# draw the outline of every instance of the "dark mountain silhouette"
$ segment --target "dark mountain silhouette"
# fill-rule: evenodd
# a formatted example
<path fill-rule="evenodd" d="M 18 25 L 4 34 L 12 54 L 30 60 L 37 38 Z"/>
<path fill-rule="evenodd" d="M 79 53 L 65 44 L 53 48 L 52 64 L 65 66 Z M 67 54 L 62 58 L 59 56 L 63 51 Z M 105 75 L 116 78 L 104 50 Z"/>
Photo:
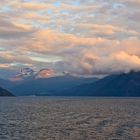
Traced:
<path fill-rule="evenodd" d="M 13 94 L 6 90 L 0 87 L 0 96 L 13 96 Z"/>
<path fill-rule="evenodd" d="M 8 89 L 16 95 L 18 96 L 25 95 L 39 95 L 37 96 L 46 95 L 52 95 L 57 93 L 58 92 L 63 92 L 65 90 L 70 89 L 74 87 L 76 87 L 82 84 L 86 84 L 89 83 L 94 82 L 99 79 L 95 78 L 86 78 L 73 76 L 69 75 L 64 75 L 66 76 L 59 76 L 48 78 L 36 78 L 38 79 L 34 78 L 29 78 L 19 82 L 20 83 L 17 83 Z"/>
<path fill-rule="evenodd" d="M 55 95 L 60 95 L 67 96 L 71 95 L 72 96 L 116 96 L 125 97 L 129 96 L 131 97 L 136 96 L 140 96 L 140 72 L 132 72 L 125 74 L 126 73 L 120 74 L 119 74 L 108 76 L 102 79 L 92 83 L 88 84 L 84 84 L 68 90 L 66 90 L 62 93 L 59 92 Z"/>

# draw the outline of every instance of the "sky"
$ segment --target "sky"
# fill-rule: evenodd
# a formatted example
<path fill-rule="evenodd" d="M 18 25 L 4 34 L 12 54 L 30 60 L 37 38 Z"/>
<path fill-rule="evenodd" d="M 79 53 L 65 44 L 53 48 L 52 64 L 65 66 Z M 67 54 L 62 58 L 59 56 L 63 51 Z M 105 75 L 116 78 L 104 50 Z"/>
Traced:
<path fill-rule="evenodd" d="M 14 75 L 22 68 L 28 67 L 37 70 L 46 68 L 52 69 L 59 73 L 64 71 L 72 74 L 89 76 L 109 74 L 121 72 L 128 72 L 132 70 L 140 71 L 140 0 L 0 0 L 0 78 L 8 78 Z"/>

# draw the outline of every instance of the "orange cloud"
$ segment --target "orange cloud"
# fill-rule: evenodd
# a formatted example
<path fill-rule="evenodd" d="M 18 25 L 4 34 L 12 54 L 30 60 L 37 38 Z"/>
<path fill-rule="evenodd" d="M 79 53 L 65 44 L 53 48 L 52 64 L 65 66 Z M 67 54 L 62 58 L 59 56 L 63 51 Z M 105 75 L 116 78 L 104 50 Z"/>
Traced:
<path fill-rule="evenodd" d="M 37 73 L 36 79 L 37 78 L 46 78 L 54 76 L 55 74 L 54 70 L 50 69 L 43 69 L 41 70 Z"/>
<path fill-rule="evenodd" d="M 7 68 L 11 66 L 8 64 L 0 64 L 0 68 Z"/>

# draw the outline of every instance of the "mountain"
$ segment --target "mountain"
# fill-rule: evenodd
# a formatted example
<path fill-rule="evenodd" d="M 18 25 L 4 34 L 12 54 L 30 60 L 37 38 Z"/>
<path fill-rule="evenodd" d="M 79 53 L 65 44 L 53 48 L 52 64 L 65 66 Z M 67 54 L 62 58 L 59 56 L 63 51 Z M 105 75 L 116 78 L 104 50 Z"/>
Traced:
<path fill-rule="evenodd" d="M 13 96 L 13 94 L 6 90 L 0 87 L 0 96 Z"/>
<path fill-rule="evenodd" d="M 12 82 L 8 80 L 2 79 L 0 79 L 0 86 L 3 87 L 3 88 L 12 86 L 12 84 L 11 86 Z"/>
<path fill-rule="evenodd" d="M 38 71 L 36 71 L 32 69 L 27 67 L 28 68 L 24 68 L 20 70 L 20 71 L 15 77 L 11 78 L 11 81 L 16 82 L 16 81 L 20 81 L 28 79 L 44 79 L 52 77 L 55 77 L 56 75 L 55 71 L 53 69 L 49 69 L 47 68 L 41 69 Z"/>
<path fill-rule="evenodd" d="M 20 81 L 16 81 L 8 82 L 9 81 L 0 80 L 1 87 L 7 89 L 13 93 L 18 96 L 27 95 L 48 96 L 103 96 L 122 97 L 129 97 L 140 96 L 140 72 L 133 72 L 110 75 L 101 79 L 95 78 L 88 78 L 78 77 L 70 75 L 57 76 L 53 77 L 44 78 L 44 74 L 47 75 L 45 70 L 40 70 L 41 73 L 38 79 L 36 76 L 26 78 Z M 48 69 L 47 72 L 48 74 Z"/>
<path fill-rule="evenodd" d="M 41 78 L 45 78 L 43 79 L 47 78 L 52 77 L 55 75 L 55 71 L 52 69 L 42 69 L 38 71 L 35 75 L 35 76 L 36 79 Z"/>
<path fill-rule="evenodd" d="M 88 84 L 84 84 L 68 90 L 66 90 L 62 93 L 57 93 L 57 95 L 61 95 L 66 96 L 70 95 L 73 96 L 111 96 L 126 97 L 130 96 L 131 97 L 140 96 L 140 72 L 131 72 L 127 73 L 117 74 L 109 76 L 108 76 L 95 82 Z"/>
<path fill-rule="evenodd" d="M 63 76 L 58 76 L 46 78 L 39 78 L 33 77 L 27 78 L 21 81 L 19 81 L 19 83 L 14 84 L 12 87 L 8 88 L 8 89 L 16 95 L 18 96 L 25 95 L 39 95 L 37 96 L 46 95 L 54 95 L 58 92 L 60 93 L 64 91 L 65 90 L 70 89 L 74 87 L 76 87 L 82 84 L 86 84 L 89 83 L 94 82 L 99 79 L 95 78 L 88 78 L 78 77 L 69 75 L 65 75 Z M 44 75 L 44 71 L 43 74 L 41 73 L 43 75 Z"/>

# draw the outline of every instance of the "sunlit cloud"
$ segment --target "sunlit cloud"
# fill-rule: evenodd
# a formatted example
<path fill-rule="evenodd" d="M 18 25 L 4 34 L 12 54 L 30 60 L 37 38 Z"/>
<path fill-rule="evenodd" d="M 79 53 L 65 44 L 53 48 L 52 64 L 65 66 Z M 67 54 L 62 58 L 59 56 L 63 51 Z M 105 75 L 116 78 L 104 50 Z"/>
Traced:
<path fill-rule="evenodd" d="M 32 67 L 36 69 L 46 68 L 55 69 L 55 71 L 60 72 L 67 71 L 75 74 L 84 75 L 88 75 L 107 74 L 117 72 L 127 72 L 131 70 L 140 70 L 140 0 L 99 0 L 101 1 L 89 0 L 85 1 L 81 0 L 73 1 L 75 0 L 64 0 L 60 1 L 52 0 L 32 0 L 28 1 L 22 0 L 2 0 L 0 3 L 1 8 L 0 11 L 0 70 L 6 69 L 11 70 L 11 73 L 15 72 L 24 67 Z"/>
<path fill-rule="evenodd" d="M 0 68 L 8 68 L 9 66 L 9 64 L 0 64 Z"/>

